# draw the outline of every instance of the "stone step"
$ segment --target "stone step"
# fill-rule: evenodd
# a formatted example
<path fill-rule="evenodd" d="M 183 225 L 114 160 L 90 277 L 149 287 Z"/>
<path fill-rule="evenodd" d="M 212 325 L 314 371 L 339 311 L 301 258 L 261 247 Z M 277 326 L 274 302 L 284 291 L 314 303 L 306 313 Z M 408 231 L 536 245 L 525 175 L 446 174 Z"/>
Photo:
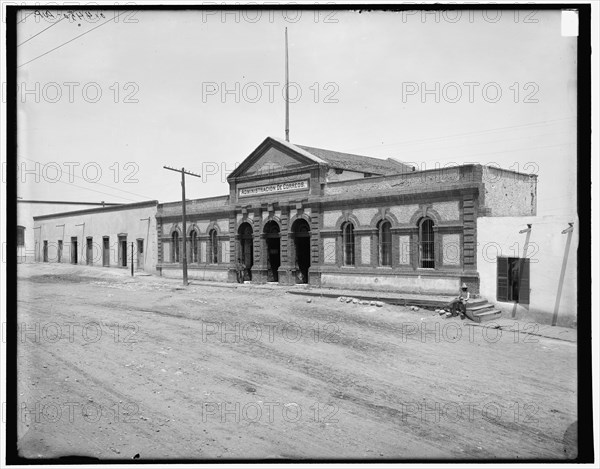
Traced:
<path fill-rule="evenodd" d="M 484 302 L 484 303 L 473 306 L 474 305 L 470 304 L 467 307 L 467 311 L 470 311 L 474 313 L 480 313 L 487 310 L 494 308 L 494 305 L 487 302 Z"/>
<path fill-rule="evenodd" d="M 483 322 L 492 320 L 497 318 L 501 316 L 502 312 L 501 311 L 496 309 L 491 309 L 493 310 L 483 312 L 481 313 L 476 313 L 474 316 L 476 322 Z"/>

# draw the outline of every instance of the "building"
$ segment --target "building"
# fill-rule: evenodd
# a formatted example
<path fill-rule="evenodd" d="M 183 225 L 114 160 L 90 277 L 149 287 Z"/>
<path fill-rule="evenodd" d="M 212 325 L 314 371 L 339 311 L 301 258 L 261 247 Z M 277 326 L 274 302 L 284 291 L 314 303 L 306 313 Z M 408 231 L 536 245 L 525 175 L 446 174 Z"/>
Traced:
<path fill-rule="evenodd" d="M 245 265 L 245 279 L 255 283 L 276 282 L 283 285 L 308 284 L 319 287 L 434 294 L 454 294 L 462 283 L 503 311 L 505 318 L 532 319 L 542 323 L 576 325 L 578 228 L 576 219 L 536 216 L 537 176 L 475 164 L 420 171 L 393 159 L 384 160 L 292 144 L 269 136 L 229 175 L 229 195 L 186 201 L 188 278 L 193 279 L 236 282 L 238 260 Z M 165 203 L 150 201 L 34 216 L 34 254 L 38 261 L 83 264 L 95 266 L 129 268 L 132 262 L 137 270 L 176 278 L 182 277 L 183 242 L 181 202 Z"/>
<path fill-rule="evenodd" d="M 119 204 L 100 202 L 53 201 L 31 200 L 17 199 L 17 262 L 32 262 L 37 261 L 35 254 L 38 250 L 34 240 L 34 217 L 41 215 L 59 212 L 63 212 L 87 208 L 115 206 Z"/>
<path fill-rule="evenodd" d="M 576 325 L 578 300 L 577 279 L 578 219 L 562 216 L 495 217 L 480 217 L 477 221 L 478 243 L 478 258 L 477 263 L 481 286 L 480 291 L 481 295 L 494 303 L 496 308 L 501 310 L 503 318 L 527 319 L 542 323 L 571 327 Z M 532 328 L 529 332 L 535 332 Z"/>
<path fill-rule="evenodd" d="M 479 218 L 497 220 L 504 217 L 536 216 L 537 177 L 506 170 L 474 164 L 432 170 L 420 171 L 392 159 L 385 160 L 297 145 L 268 136 L 228 178 L 230 189 L 226 196 L 187 201 L 187 233 L 182 232 L 180 202 L 159 204 L 156 215 L 157 231 L 157 268 L 161 275 L 181 277 L 182 239 L 186 235 L 189 278 L 232 282 L 236 280 L 236 264 L 239 258 L 246 268 L 246 279 L 256 282 L 276 282 L 287 285 L 302 283 L 319 286 L 441 294 L 455 293 L 463 282 L 475 293 L 482 291 L 477 250 Z"/>
<path fill-rule="evenodd" d="M 136 270 L 155 273 L 157 264 L 156 255 L 157 250 L 156 237 L 156 212 L 158 201 L 152 201 L 121 205 L 117 205 L 101 208 L 90 208 L 74 211 L 34 216 L 36 255 L 37 262 L 49 262 L 83 264 L 93 266 L 131 268 L 132 262 Z"/>

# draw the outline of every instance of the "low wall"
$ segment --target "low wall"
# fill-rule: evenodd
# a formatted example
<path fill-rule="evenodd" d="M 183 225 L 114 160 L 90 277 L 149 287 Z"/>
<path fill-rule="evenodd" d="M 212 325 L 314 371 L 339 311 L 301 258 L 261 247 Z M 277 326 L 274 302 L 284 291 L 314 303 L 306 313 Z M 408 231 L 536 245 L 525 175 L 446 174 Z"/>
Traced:
<path fill-rule="evenodd" d="M 221 282 L 228 282 L 228 270 L 218 270 L 198 268 L 192 268 L 188 267 L 188 280 L 212 281 Z M 168 278 L 176 278 L 181 279 L 183 275 L 181 268 L 167 268 L 163 267 L 161 275 Z"/>
<path fill-rule="evenodd" d="M 343 274 L 338 273 L 321 273 L 321 286 L 325 288 L 336 288 L 393 292 L 406 293 L 424 293 L 445 295 L 450 294 L 456 294 L 460 287 L 460 278 L 452 277 L 412 276 L 390 276 Z"/>

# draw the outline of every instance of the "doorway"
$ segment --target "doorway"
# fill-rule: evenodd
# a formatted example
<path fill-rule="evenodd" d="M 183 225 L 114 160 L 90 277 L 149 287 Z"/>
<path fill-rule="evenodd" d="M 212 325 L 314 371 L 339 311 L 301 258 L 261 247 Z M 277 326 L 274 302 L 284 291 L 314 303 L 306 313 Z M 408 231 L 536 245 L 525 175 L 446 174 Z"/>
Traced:
<path fill-rule="evenodd" d="M 77 237 L 72 237 L 71 240 L 71 263 L 73 264 L 77 264 L 78 262 L 78 244 Z"/>
<path fill-rule="evenodd" d="M 48 262 L 48 242 L 49 241 L 45 240 L 43 242 L 43 262 Z"/>
<path fill-rule="evenodd" d="M 296 283 L 300 284 L 304 284 L 308 283 L 308 272 L 311 264 L 310 259 L 311 252 L 310 247 L 310 228 L 308 222 L 303 219 L 297 219 L 292 226 L 294 242 L 295 254 L 295 267 Z"/>
<path fill-rule="evenodd" d="M 110 244 L 108 235 L 103 237 L 102 258 L 102 265 L 106 267 L 110 266 Z"/>
<path fill-rule="evenodd" d="M 137 248 L 136 261 L 137 259 L 136 267 L 139 271 L 144 269 L 144 252 L 143 239 L 137 239 Z"/>
<path fill-rule="evenodd" d="M 86 240 L 86 264 L 88 265 L 92 265 L 93 263 L 93 238 L 89 236 Z"/>
<path fill-rule="evenodd" d="M 58 245 L 57 258 L 57 262 L 60 263 L 62 262 L 63 240 L 58 240 Z"/>
<path fill-rule="evenodd" d="M 267 282 L 278 282 L 278 269 L 281 263 L 280 258 L 281 247 L 280 244 L 280 230 L 278 224 L 274 221 L 268 221 L 264 228 L 266 245 L 267 259 Z"/>
<path fill-rule="evenodd" d="M 127 267 L 127 240 L 126 236 L 119 236 L 118 239 L 119 246 L 118 253 L 118 265 L 122 267 Z"/>
<path fill-rule="evenodd" d="M 253 231 L 252 226 L 246 222 L 241 224 L 238 230 L 239 240 L 239 257 L 244 266 L 244 280 L 252 280 L 251 269 L 253 265 Z"/>

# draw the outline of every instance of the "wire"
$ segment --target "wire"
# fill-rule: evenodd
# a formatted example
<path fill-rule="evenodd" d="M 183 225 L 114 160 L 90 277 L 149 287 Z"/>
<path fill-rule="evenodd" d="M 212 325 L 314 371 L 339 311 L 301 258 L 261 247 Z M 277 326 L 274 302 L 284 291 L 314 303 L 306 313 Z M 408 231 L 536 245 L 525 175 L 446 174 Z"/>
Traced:
<path fill-rule="evenodd" d="M 62 47 L 89 33 L 95 30 L 111 21 L 116 20 L 122 12 L 120 12 L 114 17 L 116 18 L 111 18 L 102 23 L 83 33 L 75 37 L 70 40 L 65 42 L 54 48 L 16 67 L 19 68 L 36 60 Z"/>
<path fill-rule="evenodd" d="M 25 19 L 35 13 L 35 9 L 34 11 L 28 14 L 15 24 L 18 24 L 24 21 L 25 21 Z"/>
<path fill-rule="evenodd" d="M 378 148 L 399 145 L 407 145 L 420 142 L 424 142 L 441 140 L 470 135 L 487 133 L 516 128 L 542 125 L 547 123 L 560 122 L 562 121 L 576 119 L 576 117 L 564 118 L 551 120 L 541 121 L 525 124 L 483 130 L 463 133 L 437 137 L 405 141 L 398 142 L 382 145 L 374 145 L 367 147 L 356 148 L 349 150 L 352 151 L 371 148 Z"/>
<path fill-rule="evenodd" d="M 545 149 L 556 147 L 571 145 L 575 145 L 577 142 L 566 142 L 566 143 L 544 146 L 515 149 L 499 151 L 496 152 L 480 153 L 466 155 L 462 155 L 459 157 L 450 157 L 438 159 L 433 158 L 428 160 L 418 160 L 419 163 L 434 162 L 438 162 L 461 159 L 471 158 L 477 156 L 483 156 L 495 154 L 508 154 L 532 150 Z"/>
<path fill-rule="evenodd" d="M 138 201 L 121 196 L 107 193 L 102 191 L 100 191 L 82 186 L 72 183 L 65 181 L 59 180 L 55 181 L 60 183 L 67 184 L 68 184 L 82 189 L 91 191 L 106 195 L 110 195 L 109 196 L 118 198 L 132 202 L 138 202 Z"/>
<path fill-rule="evenodd" d="M 16 46 L 19 47 L 37 36 L 41 34 L 45 31 L 51 28 L 65 19 L 64 15 L 61 19 L 53 23 L 49 26 L 41 31 L 32 36 L 21 43 Z"/>
<path fill-rule="evenodd" d="M 155 200 L 150 197 L 125 190 L 114 187 L 98 182 L 92 182 L 95 184 L 106 187 L 110 189 L 115 190 L 133 195 L 146 199 L 151 200 Z M 19 158 L 33 162 L 38 164 L 43 165 L 43 163 L 21 156 L 23 155 L 18 155 Z M 90 181 L 82 177 L 75 174 L 71 174 L 76 178 L 81 179 L 89 183 Z M 69 184 L 74 184 L 66 181 L 59 180 L 56 182 L 61 182 Z M 75 186 L 78 187 L 83 187 L 81 186 Z M 106 195 L 111 195 L 110 193 Z M 62 172 L 61 175 L 62 178 Z"/>

